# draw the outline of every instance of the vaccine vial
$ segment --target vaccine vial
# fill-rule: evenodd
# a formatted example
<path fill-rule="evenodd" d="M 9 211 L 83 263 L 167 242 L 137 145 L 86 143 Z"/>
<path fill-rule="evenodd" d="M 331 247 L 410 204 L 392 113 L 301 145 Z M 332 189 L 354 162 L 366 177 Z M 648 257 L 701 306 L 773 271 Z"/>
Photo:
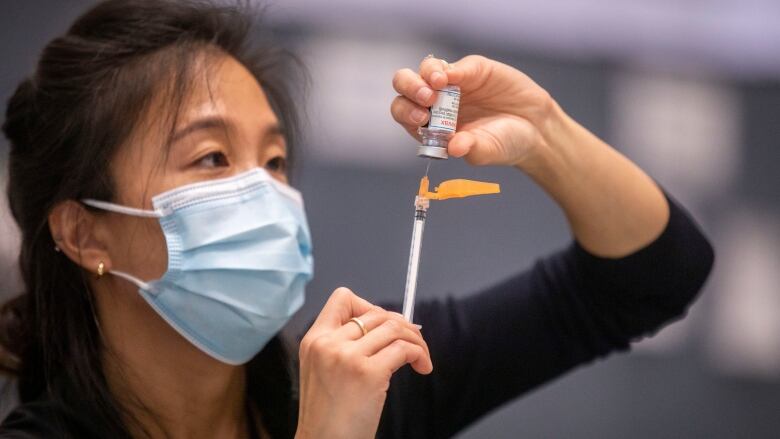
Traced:
<path fill-rule="evenodd" d="M 450 139 L 455 134 L 458 115 L 461 91 L 459 86 L 455 85 L 449 85 L 441 89 L 436 91 L 436 100 L 430 109 L 430 113 L 429 122 L 417 130 L 420 135 L 423 143 L 418 147 L 417 156 L 436 159 L 448 159 L 447 146 Z"/>

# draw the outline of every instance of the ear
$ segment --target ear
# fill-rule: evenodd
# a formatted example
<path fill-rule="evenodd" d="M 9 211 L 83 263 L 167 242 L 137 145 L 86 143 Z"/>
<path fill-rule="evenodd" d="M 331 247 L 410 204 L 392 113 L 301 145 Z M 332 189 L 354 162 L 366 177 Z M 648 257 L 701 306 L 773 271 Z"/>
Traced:
<path fill-rule="evenodd" d="M 103 263 L 104 272 L 108 272 L 112 265 L 107 249 L 105 237 L 109 236 L 105 229 L 104 222 L 100 221 L 95 213 L 89 210 L 83 205 L 73 200 L 67 200 L 57 204 L 51 211 L 48 217 L 49 229 L 58 249 L 72 261 L 86 270 L 97 274 L 99 265 Z"/>

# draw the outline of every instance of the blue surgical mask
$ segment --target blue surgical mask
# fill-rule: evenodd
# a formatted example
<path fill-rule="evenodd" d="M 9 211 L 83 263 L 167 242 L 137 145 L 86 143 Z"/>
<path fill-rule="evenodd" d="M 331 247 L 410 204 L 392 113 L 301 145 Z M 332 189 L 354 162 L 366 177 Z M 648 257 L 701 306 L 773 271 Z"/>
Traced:
<path fill-rule="evenodd" d="M 135 216 L 158 218 L 166 240 L 168 255 L 168 269 L 160 279 L 145 281 L 125 272 L 113 270 L 109 273 L 137 284 L 141 295 L 157 313 L 185 338 L 208 355 L 229 364 L 242 364 L 254 357 L 285 324 L 304 302 L 304 287 L 313 275 L 313 261 L 310 235 L 300 193 L 270 176 L 264 169 L 257 168 L 236 176 L 186 185 L 153 197 L 153 210 L 143 210 L 91 199 L 82 200 L 85 204 L 102 209 Z"/>

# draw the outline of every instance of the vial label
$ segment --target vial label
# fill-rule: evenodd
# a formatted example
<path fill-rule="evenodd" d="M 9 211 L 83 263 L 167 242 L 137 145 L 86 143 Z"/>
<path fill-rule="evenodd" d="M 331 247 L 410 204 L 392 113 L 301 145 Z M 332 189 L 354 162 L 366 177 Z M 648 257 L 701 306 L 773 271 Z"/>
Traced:
<path fill-rule="evenodd" d="M 437 91 L 437 98 L 430 111 L 431 115 L 428 128 L 444 130 L 450 132 L 455 132 L 456 128 L 460 98 L 460 90 L 458 86 L 448 86 L 443 89 Z"/>

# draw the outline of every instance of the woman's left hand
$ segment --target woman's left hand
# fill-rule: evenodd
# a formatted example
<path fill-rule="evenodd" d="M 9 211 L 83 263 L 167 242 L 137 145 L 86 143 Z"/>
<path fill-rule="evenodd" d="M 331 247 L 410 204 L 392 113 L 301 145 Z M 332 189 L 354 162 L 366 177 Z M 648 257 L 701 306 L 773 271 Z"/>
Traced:
<path fill-rule="evenodd" d="M 535 151 L 545 147 L 548 130 L 555 103 L 548 93 L 526 75 L 512 67 L 479 55 L 469 55 L 451 65 L 437 58 L 427 58 L 422 61 L 418 73 L 408 68 L 397 71 L 393 79 L 393 86 L 399 94 L 392 103 L 391 112 L 394 118 L 413 136 L 419 140 L 418 128 L 428 122 L 428 109 L 435 101 L 435 90 L 450 84 L 459 85 L 462 90 L 457 132 L 449 142 L 448 153 L 455 157 L 463 157 L 471 164 L 518 165 L 522 168 Z"/>

